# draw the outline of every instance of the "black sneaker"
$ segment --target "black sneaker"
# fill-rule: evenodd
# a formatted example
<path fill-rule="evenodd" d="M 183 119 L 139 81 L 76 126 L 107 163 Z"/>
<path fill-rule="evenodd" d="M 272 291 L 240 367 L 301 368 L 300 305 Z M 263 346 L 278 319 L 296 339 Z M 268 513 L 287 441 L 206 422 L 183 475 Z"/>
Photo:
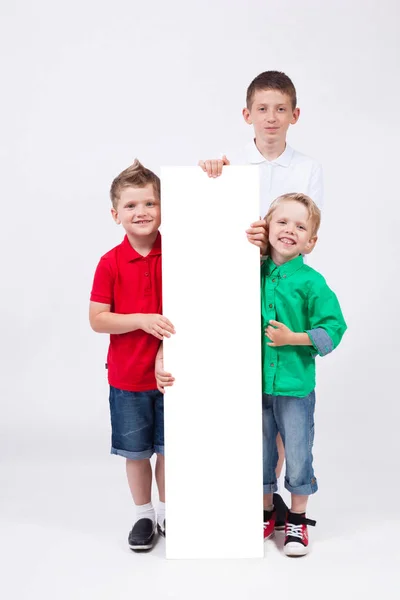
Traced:
<path fill-rule="evenodd" d="M 288 512 L 288 508 L 282 497 L 279 494 L 275 493 L 273 495 L 273 503 L 276 510 L 276 515 L 275 530 L 284 530 L 285 528 L 286 517 Z"/>
<path fill-rule="evenodd" d="M 153 546 L 153 542 L 155 531 L 155 523 L 150 519 L 146 518 L 142 518 L 137 521 L 133 527 L 129 535 L 128 540 L 129 546 L 131 550 L 135 551 L 139 551 L 150 550 Z"/>
<path fill-rule="evenodd" d="M 166 536 L 166 520 L 164 519 L 163 523 L 160 525 L 161 524 L 157 523 L 157 528 L 158 534 L 165 538 Z"/>
<path fill-rule="evenodd" d="M 316 526 L 316 521 L 306 518 L 305 513 L 301 514 L 295 514 L 290 511 L 288 513 L 285 529 L 285 534 L 284 553 L 288 556 L 302 556 L 308 553 L 309 548 L 308 525 L 312 526 Z"/>

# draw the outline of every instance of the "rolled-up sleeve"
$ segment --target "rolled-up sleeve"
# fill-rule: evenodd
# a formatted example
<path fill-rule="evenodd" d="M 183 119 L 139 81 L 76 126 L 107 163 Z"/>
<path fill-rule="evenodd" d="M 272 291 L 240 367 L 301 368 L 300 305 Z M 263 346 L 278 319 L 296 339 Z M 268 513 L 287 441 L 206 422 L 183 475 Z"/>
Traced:
<path fill-rule="evenodd" d="M 321 280 L 314 284 L 309 291 L 308 300 L 309 327 L 305 330 L 309 336 L 315 350 L 320 356 L 325 356 L 334 350 L 339 344 L 347 328 L 338 299 L 335 294 L 329 287 L 321 275 Z"/>
<path fill-rule="evenodd" d="M 334 348 L 332 340 L 328 334 L 323 328 L 319 327 L 311 330 L 307 330 L 306 332 L 309 336 L 318 355 L 324 356 L 330 353 Z"/>

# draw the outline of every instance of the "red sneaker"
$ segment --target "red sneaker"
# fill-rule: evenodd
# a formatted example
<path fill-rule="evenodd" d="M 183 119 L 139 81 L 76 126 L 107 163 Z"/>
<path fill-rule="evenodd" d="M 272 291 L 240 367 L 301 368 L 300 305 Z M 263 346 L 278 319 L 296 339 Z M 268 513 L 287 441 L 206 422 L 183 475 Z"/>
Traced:
<path fill-rule="evenodd" d="M 270 538 L 273 534 L 275 529 L 276 515 L 276 510 L 274 509 L 271 511 L 265 511 L 264 509 L 264 541 Z"/>
<path fill-rule="evenodd" d="M 290 511 L 289 510 L 285 525 L 285 532 L 284 553 L 288 556 L 302 556 L 308 553 L 309 538 L 307 525 L 314 526 L 316 525 L 316 521 L 312 520 L 306 518 L 305 513 L 301 514 L 295 514 Z"/>

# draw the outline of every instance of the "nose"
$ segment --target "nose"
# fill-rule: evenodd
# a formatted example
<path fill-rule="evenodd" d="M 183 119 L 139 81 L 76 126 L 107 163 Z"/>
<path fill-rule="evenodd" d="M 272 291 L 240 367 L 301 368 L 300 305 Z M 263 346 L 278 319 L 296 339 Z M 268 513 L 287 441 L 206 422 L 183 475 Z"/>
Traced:
<path fill-rule="evenodd" d="M 272 111 L 270 111 L 267 115 L 268 124 L 269 123 L 275 123 L 276 119 L 276 116 L 274 112 Z"/>
<path fill-rule="evenodd" d="M 135 207 L 135 213 L 136 217 L 142 217 L 146 215 L 147 213 L 145 205 L 139 204 Z"/>
<path fill-rule="evenodd" d="M 285 231 L 286 233 L 293 234 L 294 229 L 294 225 L 292 223 L 288 222 L 285 227 Z"/>

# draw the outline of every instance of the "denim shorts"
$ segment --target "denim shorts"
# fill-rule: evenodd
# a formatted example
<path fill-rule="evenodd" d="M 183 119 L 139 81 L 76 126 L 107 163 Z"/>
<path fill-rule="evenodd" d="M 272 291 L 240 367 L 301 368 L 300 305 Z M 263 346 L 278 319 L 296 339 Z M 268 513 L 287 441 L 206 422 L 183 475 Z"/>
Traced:
<path fill-rule="evenodd" d="M 111 454 L 121 455 L 129 459 L 144 459 L 149 458 L 155 453 L 164 455 L 164 425 L 163 394 L 156 390 L 141 392 L 131 392 L 118 389 L 111 386 L 109 395 L 112 435 Z"/>
<path fill-rule="evenodd" d="M 318 488 L 312 465 L 313 461 L 312 449 L 314 438 L 314 426 L 315 392 L 313 391 L 306 397 L 275 396 L 263 394 L 262 404 L 263 408 L 263 485 L 265 494 L 277 491 L 277 480 L 275 472 L 278 460 L 278 454 L 276 440 L 278 432 L 280 432 L 285 449 L 286 470 L 285 477 L 285 487 L 291 493 L 301 495 L 310 495 L 316 492 Z"/>

